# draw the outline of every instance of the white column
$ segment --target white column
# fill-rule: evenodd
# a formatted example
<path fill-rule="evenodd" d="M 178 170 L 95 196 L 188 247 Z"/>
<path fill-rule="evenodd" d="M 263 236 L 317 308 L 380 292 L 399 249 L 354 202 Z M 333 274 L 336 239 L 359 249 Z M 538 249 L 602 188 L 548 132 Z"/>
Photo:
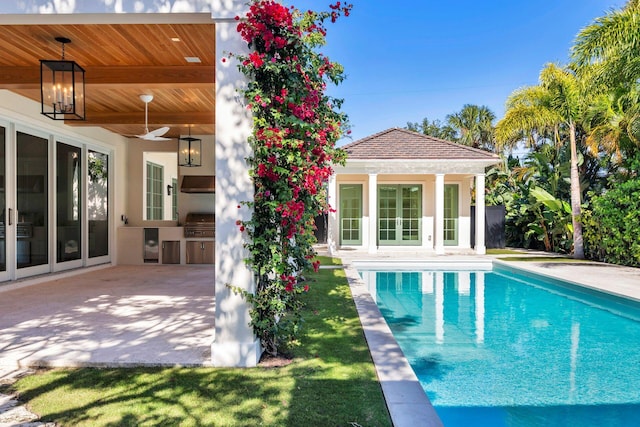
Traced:
<path fill-rule="evenodd" d="M 215 334 L 211 349 L 213 366 L 250 367 L 257 364 L 261 355 L 261 347 L 250 326 L 249 307 L 244 298 L 229 289 L 227 284 L 252 292 L 256 291 L 254 276 L 243 260 L 248 256 L 242 245 L 246 236 L 239 231 L 236 221 L 250 219 L 251 213 L 246 207 L 238 208 L 242 201 L 253 200 L 253 185 L 248 174 L 248 167 L 245 158 L 251 154 L 247 139 L 251 132 L 252 119 L 236 90 L 246 84 L 244 77 L 238 70 L 234 59 L 221 60 L 225 52 L 242 52 L 247 50 L 247 44 L 242 42 L 236 30 L 237 23 L 233 19 L 216 21 L 216 88 L 215 131 L 215 159 L 216 181 L 215 206 L 216 237 L 215 248 Z"/>
<path fill-rule="evenodd" d="M 475 224 L 475 250 L 478 255 L 482 255 L 486 253 L 485 240 L 485 174 L 476 174 L 476 190 L 475 195 L 476 195 Z"/>
<path fill-rule="evenodd" d="M 338 248 L 339 236 L 338 212 L 337 187 L 336 175 L 334 174 L 329 177 L 328 188 L 327 201 L 330 208 L 328 215 L 327 247 L 330 256 L 336 256 Z"/>
<path fill-rule="evenodd" d="M 369 216 L 368 239 L 368 252 L 374 255 L 377 251 L 377 180 L 377 174 L 369 174 L 368 185 L 368 204 Z"/>
<path fill-rule="evenodd" d="M 444 254 L 444 174 L 436 174 L 435 191 L 435 250 L 436 254 Z"/>

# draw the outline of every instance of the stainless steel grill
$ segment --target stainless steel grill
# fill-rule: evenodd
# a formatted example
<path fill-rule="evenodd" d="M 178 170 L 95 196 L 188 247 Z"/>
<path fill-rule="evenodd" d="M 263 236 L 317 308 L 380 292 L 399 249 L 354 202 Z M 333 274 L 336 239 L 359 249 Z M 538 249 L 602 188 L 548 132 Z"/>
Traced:
<path fill-rule="evenodd" d="M 186 217 L 184 225 L 184 237 L 191 238 L 197 237 L 208 238 L 215 238 L 215 218 L 213 213 L 189 213 Z"/>

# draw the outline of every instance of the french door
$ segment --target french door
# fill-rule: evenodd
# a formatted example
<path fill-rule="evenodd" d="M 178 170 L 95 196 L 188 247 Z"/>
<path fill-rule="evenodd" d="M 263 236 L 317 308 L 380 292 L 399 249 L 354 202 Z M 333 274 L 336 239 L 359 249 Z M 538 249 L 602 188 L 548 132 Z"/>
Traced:
<path fill-rule="evenodd" d="M 378 185 L 378 241 L 379 245 L 421 245 L 422 209 L 422 185 Z"/>
<path fill-rule="evenodd" d="M 362 245 L 362 184 L 341 184 L 340 189 L 340 245 Z"/>
<path fill-rule="evenodd" d="M 458 245 L 459 206 L 459 188 L 458 184 L 445 184 L 444 189 L 444 245 L 450 246 L 454 246 Z"/>

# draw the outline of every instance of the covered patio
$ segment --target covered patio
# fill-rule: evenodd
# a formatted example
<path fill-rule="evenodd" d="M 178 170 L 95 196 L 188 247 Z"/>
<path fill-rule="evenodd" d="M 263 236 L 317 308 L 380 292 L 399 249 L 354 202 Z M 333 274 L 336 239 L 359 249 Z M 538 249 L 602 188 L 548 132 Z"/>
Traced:
<path fill-rule="evenodd" d="M 16 367 L 31 366 L 134 366 L 138 365 L 197 366 L 210 365 L 215 313 L 214 286 L 214 271 L 211 266 L 197 267 L 157 265 L 153 266 L 116 266 L 60 277 L 48 277 L 46 281 L 22 287 L 18 283 L 0 290 L 0 366 Z"/>

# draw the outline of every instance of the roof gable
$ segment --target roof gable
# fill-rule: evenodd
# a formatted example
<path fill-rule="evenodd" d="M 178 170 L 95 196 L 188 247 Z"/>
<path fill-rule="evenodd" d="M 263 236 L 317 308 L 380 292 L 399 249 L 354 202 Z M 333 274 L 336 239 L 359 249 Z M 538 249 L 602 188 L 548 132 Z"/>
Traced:
<path fill-rule="evenodd" d="M 341 147 L 348 153 L 348 160 L 410 160 L 427 159 L 450 160 L 498 160 L 498 155 L 486 151 L 469 147 L 452 142 L 400 128 L 391 128 Z"/>

